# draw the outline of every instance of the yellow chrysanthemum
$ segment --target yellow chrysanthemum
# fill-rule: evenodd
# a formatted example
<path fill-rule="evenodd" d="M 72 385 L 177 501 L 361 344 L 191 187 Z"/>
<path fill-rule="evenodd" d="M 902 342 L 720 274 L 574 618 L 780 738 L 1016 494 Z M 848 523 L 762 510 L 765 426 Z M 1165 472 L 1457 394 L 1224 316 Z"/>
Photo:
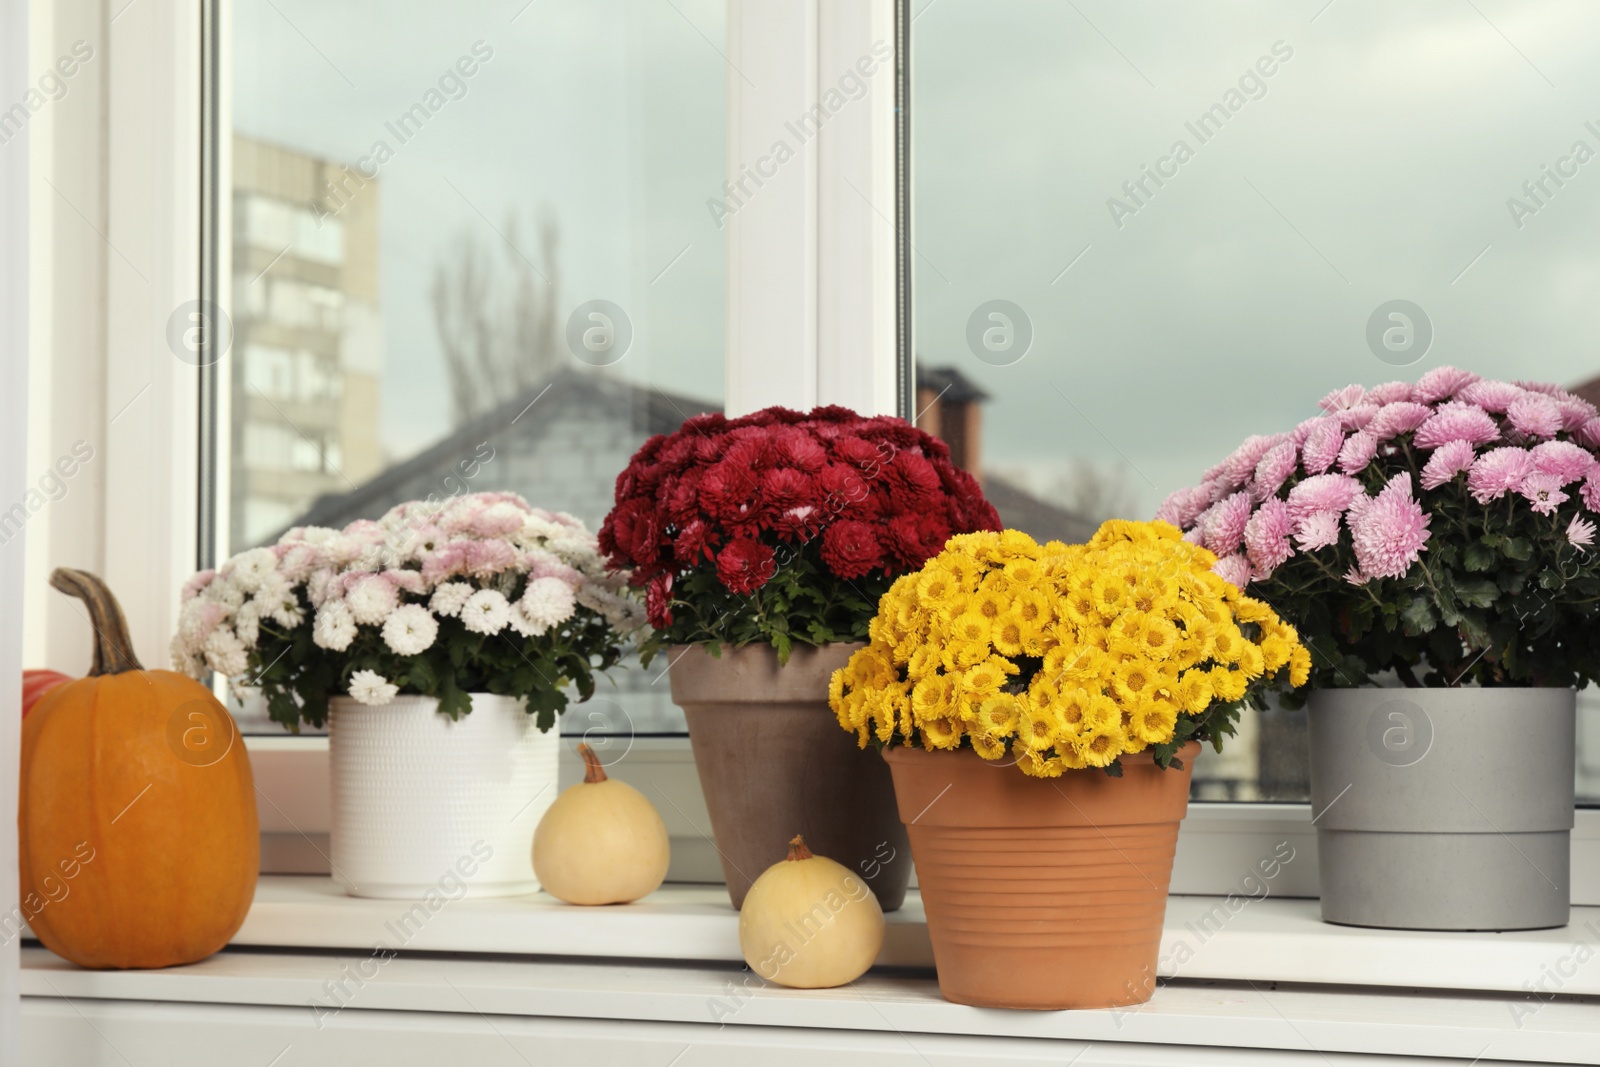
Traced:
<path fill-rule="evenodd" d="M 1308 683 L 1312 663 L 1310 653 L 1304 646 L 1297 644 L 1291 652 L 1288 663 L 1290 684 L 1295 687 L 1301 687 Z"/>
<path fill-rule="evenodd" d="M 928 750 L 958 748 L 963 735 L 963 725 L 959 719 L 940 717 L 920 718 L 919 727 L 924 746 Z"/>
<path fill-rule="evenodd" d="M 829 681 L 829 700 L 842 728 L 854 733 L 859 743 L 921 743 L 930 750 L 970 746 L 983 758 L 999 760 L 1007 751 L 1021 773 L 1042 778 L 1099 766 L 1170 741 L 1181 715 L 1202 715 L 1216 701 L 1238 703 L 1257 686 L 1281 678 L 1303 685 L 1311 669 L 1310 656 L 1292 627 L 1210 571 L 1217 557 L 1186 541 L 1167 523 L 1107 522 L 1088 545 L 1038 544 L 1020 531 L 959 535 L 918 572 L 895 579 L 868 628 L 869 644 Z M 1196 739 L 1214 740 L 1203 726 Z"/>
<path fill-rule="evenodd" d="M 994 649 L 1003 656 L 1012 657 L 1023 655 L 1024 645 L 1024 624 L 1012 613 L 1007 613 L 998 619 L 991 628 L 990 636 Z"/>
<path fill-rule="evenodd" d="M 1036 752 L 1053 747 L 1059 739 L 1063 739 L 1067 734 L 1059 707 L 1051 704 L 1036 704 L 1030 700 L 1022 709 L 1019 737 L 1029 749 Z"/>
<path fill-rule="evenodd" d="M 925 610 L 937 610 L 948 606 L 963 594 L 954 574 L 948 568 L 936 564 L 939 557 L 935 557 L 927 566 L 917 584 L 917 594 L 922 606 Z"/>
<path fill-rule="evenodd" d="M 1208 673 L 1211 686 L 1217 699 L 1226 702 L 1241 700 L 1248 688 L 1249 678 L 1241 672 L 1233 671 L 1221 666 L 1215 666 Z"/>
<path fill-rule="evenodd" d="M 969 601 L 968 610 L 976 613 L 988 620 L 991 624 L 1003 614 L 1007 606 L 1005 598 L 997 591 L 991 587 L 980 589 Z"/>
<path fill-rule="evenodd" d="M 1136 705 L 1147 698 L 1150 689 L 1156 678 L 1156 670 L 1150 662 L 1141 658 L 1130 658 L 1119 663 L 1112 669 L 1111 682 L 1114 693 L 1120 702 L 1130 706 Z"/>
<path fill-rule="evenodd" d="M 1232 664 L 1238 662 L 1244 646 L 1248 643 L 1236 626 L 1230 623 L 1218 626 L 1213 634 L 1209 649 L 1210 657 L 1221 663 Z"/>
<path fill-rule="evenodd" d="M 1187 670 L 1180 676 L 1176 692 L 1182 709 L 1188 714 L 1197 715 L 1204 711 L 1212 701 L 1213 695 L 1209 674 L 1202 670 Z"/>
<path fill-rule="evenodd" d="M 1099 625 L 1100 617 L 1097 609 L 1092 580 L 1077 579 L 1071 582 L 1062 603 L 1062 615 L 1075 626 L 1082 627 Z"/>
<path fill-rule="evenodd" d="M 950 717 L 956 714 L 958 690 L 955 678 L 951 675 L 935 674 L 919 680 L 913 688 L 911 698 L 913 710 L 918 718 Z"/>
<path fill-rule="evenodd" d="M 1119 724 L 1115 725 L 1096 726 L 1071 743 L 1077 754 L 1088 767 L 1106 767 L 1122 753 L 1125 746 L 1125 740 Z"/>

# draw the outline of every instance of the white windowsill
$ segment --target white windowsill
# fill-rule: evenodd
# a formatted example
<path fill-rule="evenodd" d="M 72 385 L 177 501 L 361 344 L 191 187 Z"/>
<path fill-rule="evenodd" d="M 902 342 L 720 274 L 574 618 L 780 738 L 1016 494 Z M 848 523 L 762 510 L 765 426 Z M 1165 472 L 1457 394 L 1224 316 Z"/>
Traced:
<path fill-rule="evenodd" d="M 943 1001 L 931 976 L 873 973 L 846 988 L 800 991 L 761 986 L 732 965 L 656 965 L 589 960 L 477 959 L 408 954 L 385 964 L 375 977 L 336 1001 L 329 986 L 367 957 L 229 950 L 199 964 L 152 972 L 93 972 L 77 969 L 39 947 L 22 950 L 23 1027 L 37 1026 L 97 1043 L 85 1020 L 112 1033 L 163 1003 L 171 1008 L 147 1023 L 191 1055 L 196 1038 L 230 1039 L 245 1021 L 268 1019 L 303 1058 L 332 1049 L 343 1031 L 375 1041 L 434 1028 L 444 1030 L 454 1017 L 480 1029 L 493 1017 L 493 1044 L 510 1041 L 527 1062 L 550 1062 L 548 1019 L 582 1021 L 589 1040 L 624 1039 L 641 1023 L 675 1024 L 659 1063 L 689 1045 L 700 1049 L 698 1062 L 751 1062 L 752 1049 L 828 1049 L 827 1035 L 885 1036 L 886 1059 L 860 1056 L 833 1061 L 919 1064 L 934 1062 L 1127 1064 L 1134 1058 L 1144 1064 L 1327 1065 L 1326 1053 L 1354 1053 L 1382 1057 L 1446 1057 L 1462 1062 L 1596 1063 L 1593 1004 L 1562 999 L 1517 1019 L 1526 1005 L 1509 997 L 1179 981 L 1162 985 L 1145 1006 L 1094 1011 L 1020 1012 L 971 1008 Z M 311 1002 L 343 1010 L 319 1017 Z"/>
<path fill-rule="evenodd" d="M 543 894 L 526 897 L 451 901 L 429 914 L 425 908 L 401 924 L 416 902 L 354 898 L 344 895 L 328 877 L 263 876 L 247 921 L 232 942 L 235 947 L 370 951 L 380 944 L 408 951 L 741 963 L 736 917 L 721 886 L 669 885 L 635 905 L 588 908 L 566 906 Z M 1355 928 L 1322 923 L 1317 900 L 1271 898 L 1246 903 L 1224 921 L 1204 917 L 1227 915 L 1224 897 L 1173 896 L 1168 906 L 1160 972 L 1163 978 L 1522 993 L 1525 982 L 1536 982 L 1581 943 L 1600 944 L 1600 907 L 1575 908 L 1568 928 L 1498 933 L 1409 932 Z M 928 968 L 934 964 L 920 899 L 914 891 L 902 909 L 889 915 L 880 966 Z M 1560 993 L 1600 997 L 1600 961 L 1567 964 Z"/>

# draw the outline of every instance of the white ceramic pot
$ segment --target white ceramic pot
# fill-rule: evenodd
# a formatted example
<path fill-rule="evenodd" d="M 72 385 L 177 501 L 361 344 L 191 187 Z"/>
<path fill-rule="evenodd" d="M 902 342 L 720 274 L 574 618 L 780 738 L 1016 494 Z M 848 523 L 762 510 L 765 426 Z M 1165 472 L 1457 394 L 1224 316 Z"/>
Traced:
<path fill-rule="evenodd" d="M 330 701 L 330 752 L 332 801 L 331 862 L 334 878 L 353 896 L 412 900 L 435 890 L 447 897 L 524 895 L 540 889 L 530 861 L 534 831 L 558 793 L 559 728 L 542 733 L 517 699 L 472 693 L 472 711 L 455 721 L 437 711 L 436 698 L 402 695 L 386 706 L 368 707 L 345 697 Z"/>

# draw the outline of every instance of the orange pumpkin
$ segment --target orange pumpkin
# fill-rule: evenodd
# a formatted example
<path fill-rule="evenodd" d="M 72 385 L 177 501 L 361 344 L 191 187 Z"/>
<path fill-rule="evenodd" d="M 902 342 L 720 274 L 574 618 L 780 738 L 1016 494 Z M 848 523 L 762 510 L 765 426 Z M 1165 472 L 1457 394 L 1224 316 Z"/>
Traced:
<path fill-rule="evenodd" d="M 22 713 L 24 717 L 31 711 L 33 706 L 50 690 L 61 684 L 72 680 L 70 676 L 53 670 L 37 669 L 23 671 Z"/>
<path fill-rule="evenodd" d="M 143 669 L 134 655 L 121 608 L 98 577 L 60 568 L 51 575 L 52 587 L 84 600 L 96 634 L 93 666 L 88 677 L 61 684 L 45 695 L 23 722 L 20 825 L 22 912 L 37 937 L 58 955 L 89 968 L 156 968 L 199 961 L 221 949 L 241 926 L 252 900 L 259 869 L 259 832 L 251 766 L 233 719 L 207 688 L 177 672 Z"/>

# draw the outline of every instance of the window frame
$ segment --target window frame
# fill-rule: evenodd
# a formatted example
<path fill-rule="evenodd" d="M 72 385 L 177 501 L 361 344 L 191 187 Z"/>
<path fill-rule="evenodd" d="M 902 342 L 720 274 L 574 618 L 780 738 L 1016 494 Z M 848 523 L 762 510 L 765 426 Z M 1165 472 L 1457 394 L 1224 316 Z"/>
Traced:
<path fill-rule="evenodd" d="M 92 396 L 104 475 L 94 488 L 96 520 L 76 529 L 41 522 L 29 529 L 28 587 L 39 588 L 54 565 L 97 566 L 123 598 L 137 650 L 146 663 L 163 663 L 176 620 L 177 592 L 226 523 L 227 494 L 214 492 L 207 535 L 199 503 L 206 454 L 217 472 L 227 468 L 229 359 L 221 358 L 203 375 L 168 351 L 164 333 L 172 310 L 211 291 L 219 309 L 228 312 L 229 249 L 228 136 L 216 137 L 217 160 L 208 180 L 201 148 L 205 122 L 216 132 L 228 130 L 228 6 L 220 0 L 193 0 L 179 5 L 131 5 L 115 16 L 96 13 L 105 46 L 104 138 L 92 162 L 107 175 L 103 234 L 81 276 L 104 277 L 104 334 L 98 361 L 49 378 L 56 408 L 62 396 Z M 799 165 L 785 170 L 727 222 L 725 404 L 731 414 L 774 404 L 840 403 L 868 413 L 904 413 L 909 377 L 909 305 L 901 294 L 909 245 L 906 12 L 903 0 L 807 0 L 791 4 L 728 0 L 728 175 L 770 146 L 772 133 L 881 38 L 900 56 L 894 83 L 876 81 L 867 97 L 825 126 Z M 1313 836 L 1310 805 L 1194 804 L 1181 832 L 1174 892 L 1227 894 L 1250 865 L 1288 835 Z M 28 662 L 78 669 L 89 634 L 62 598 L 28 598 L 47 625 L 30 628 Z M 1573 840 L 1573 901 L 1600 905 L 1600 810 L 1578 809 Z M 326 777 L 326 755 L 315 744 L 285 756 L 290 781 L 312 784 Z M 52 326 L 32 331 L 33 369 L 50 366 Z M 53 278 L 56 302 L 83 299 L 58 260 Z M 1316 895 L 1314 863 L 1298 867 L 1292 895 Z M 208 284 L 199 253 L 210 232 L 216 268 Z M 758 88 L 737 74 L 747 64 L 765 72 Z M 208 36 L 218 63 L 201 63 Z M 141 264 L 143 278 L 119 257 Z"/>

